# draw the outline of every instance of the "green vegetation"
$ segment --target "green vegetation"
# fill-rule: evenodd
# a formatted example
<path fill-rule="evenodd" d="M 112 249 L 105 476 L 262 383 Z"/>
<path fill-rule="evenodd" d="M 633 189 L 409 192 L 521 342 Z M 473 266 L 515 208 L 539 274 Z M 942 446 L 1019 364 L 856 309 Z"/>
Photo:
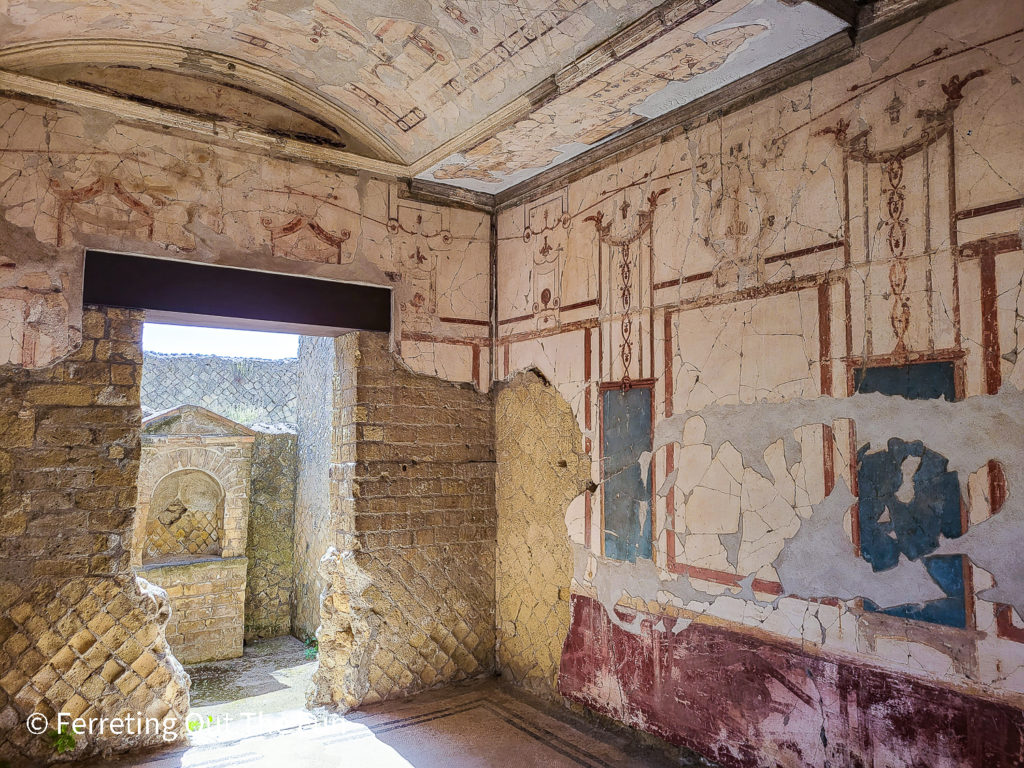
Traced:
<path fill-rule="evenodd" d="M 318 642 L 315 635 L 308 635 L 304 641 L 305 646 L 305 658 L 311 660 L 316 659 L 318 654 Z"/>
<path fill-rule="evenodd" d="M 46 735 L 52 747 L 58 754 L 62 754 L 73 751 L 77 744 L 74 733 L 61 727 L 56 730 L 51 729 Z"/>
<path fill-rule="evenodd" d="M 193 719 L 189 718 L 187 721 L 187 727 L 190 732 L 194 732 L 210 726 L 213 724 L 213 719 L 212 715 L 207 715 L 205 719 Z"/>
<path fill-rule="evenodd" d="M 221 415 L 231 420 L 244 425 L 250 425 L 260 420 L 263 416 L 263 411 L 256 407 L 245 404 L 237 404 L 233 406 L 221 409 Z"/>

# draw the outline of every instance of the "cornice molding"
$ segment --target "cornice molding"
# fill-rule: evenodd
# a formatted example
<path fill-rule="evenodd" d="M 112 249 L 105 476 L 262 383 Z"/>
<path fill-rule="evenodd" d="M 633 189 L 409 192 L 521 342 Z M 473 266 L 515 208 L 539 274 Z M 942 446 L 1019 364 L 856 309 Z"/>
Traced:
<path fill-rule="evenodd" d="M 495 210 L 503 210 L 567 184 L 599 169 L 601 165 L 629 157 L 676 136 L 704 122 L 721 117 L 851 61 L 855 52 L 850 33 L 840 32 L 818 43 L 639 126 L 510 188 L 495 194 Z"/>
<path fill-rule="evenodd" d="M 411 178 L 405 188 L 400 189 L 399 197 L 413 199 L 427 203 L 445 205 L 490 213 L 494 211 L 495 198 L 493 194 L 464 189 L 425 179 Z"/>
<path fill-rule="evenodd" d="M 522 119 L 528 117 L 531 112 L 557 94 L 557 88 L 553 78 L 547 78 L 518 99 L 475 124 L 460 135 L 448 141 L 410 164 L 410 175 L 415 176 L 428 170 L 439 162 L 452 155 L 472 148 Z"/>
<path fill-rule="evenodd" d="M 868 40 L 896 27 L 939 9 L 957 0 L 875 0 L 875 2 L 864 3 L 860 9 L 857 21 L 855 38 L 858 43 Z"/>
<path fill-rule="evenodd" d="M 617 33 L 597 45 L 508 105 L 488 116 L 463 133 L 410 164 L 411 175 L 416 176 L 428 170 L 446 158 L 472 148 L 522 119 L 526 118 L 535 110 L 586 81 L 591 76 L 623 57 L 637 50 L 677 21 L 696 11 L 713 6 L 718 0 L 668 0 Z"/>
<path fill-rule="evenodd" d="M 365 171 L 391 178 L 408 177 L 408 166 L 365 157 L 334 148 L 268 134 L 228 122 L 191 116 L 175 110 L 141 104 L 134 101 L 0 69 L 0 92 L 13 97 L 28 97 L 56 104 L 102 111 L 118 116 L 120 120 L 183 133 L 189 136 L 213 140 L 217 143 L 231 142 L 243 149 L 258 150 L 288 158 L 320 164 L 348 172 Z"/>
<path fill-rule="evenodd" d="M 494 194 L 496 212 L 512 207 L 590 174 L 607 164 L 621 161 L 682 133 L 702 122 L 723 116 L 848 63 L 855 58 L 857 44 L 951 4 L 957 0 L 878 0 L 874 2 L 859 2 L 855 0 L 795 0 L 815 4 L 845 20 L 853 19 L 850 29 L 842 32 L 652 120 L 514 186 Z"/>
<path fill-rule="evenodd" d="M 410 165 L 403 162 L 396 150 L 373 131 L 331 101 L 290 80 L 251 63 L 218 54 L 159 43 L 114 40 L 56 41 L 0 49 L 0 93 L 45 102 L 108 112 L 127 122 L 208 140 L 214 143 L 315 164 L 345 173 L 365 172 L 379 178 L 402 181 L 402 195 L 426 202 L 495 213 L 541 195 L 666 141 L 701 123 L 718 118 L 852 61 L 856 54 L 855 44 L 941 8 L 956 0 L 882 0 L 866 4 L 851 0 L 807 0 L 845 19 L 856 19 L 849 29 L 641 125 L 502 192 L 491 194 L 415 177 L 449 155 L 478 144 L 613 61 L 675 19 L 704 4 L 694 0 L 669 0 L 494 114 Z M 118 63 L 140 66 L 168 66 L 183 72 L 213 73 L 229 82 L 231 77 L 291 100 L 393 160 L 377 160 L 334 148 L 272 135 L 226 121 L 205 118 L 18 73 L 17 68 L 72 63 Z"/>
<path fill-rule="evenodd" d="M 237 58 L 209 51 L 156 42 L 109 39 L 66 39 L 11 46 L 0 49 L 0 69 L 19 74 L 37 67 L 78 64 L 85 65 L 117 65 L 159 69 L 212 78 L 229 85 L 241 86 L 317 119 L 357 140 L 387 163 L 404 165 L 404 159 L 396 148 L 372 128 L 329 99 L 309 88 L 262 66 Z"/>
<path fill-rule="evenodd" d="M 666 30 L 698 12 L 714 7 L 719 0 L 668 0 L 564 67 L 554 77 L 558 95 L 562 94 L 580 85 L 595 74 L 646 45 Z"/>

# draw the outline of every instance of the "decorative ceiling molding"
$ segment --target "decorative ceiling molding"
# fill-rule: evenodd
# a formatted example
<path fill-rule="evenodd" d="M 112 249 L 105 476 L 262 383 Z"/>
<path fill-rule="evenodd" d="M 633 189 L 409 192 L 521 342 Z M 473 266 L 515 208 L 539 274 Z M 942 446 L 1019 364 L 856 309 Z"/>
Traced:
<path fill-rule="evenodd" d="M 872 0 L 868 2 L 863 2 L 858 14 L 856 41 L 862 42 L 952 3 L 957 0 Z"/>
<path fill-rule="evenodd" d="M 530 114 L 535 109 L 559 93 L 553 77 L 549 78 L 505 107 L 482 120 L 459 136 L 447 142 L 410 164 L 410 174 L 414 176 L 427 170 L 445 158 L 473 146 Z"/>
<path fill-rule="evenodd" d="M 496 211 L 509 208 L 595 171 L 603 164 L 620 161 L 693 128 L 703 122 L 721 117 L 812 78 L 849 63 L 855 54 L 850 32 L 842 32 L 680 107 L 516 185 L 494 195 Z"/>
<path fill-rule="evenodd" d="M 489 136 L 486 140 L 453 154 L 417 175 L 421 178 L 498 195 L 668 113 L 849 28 L 846 22 L 809 0 L 669 0 L 555 74 L 556 92 L 522 120 Z"/>
<path fill-rule="evenodd" d="M 0 49 L 0 69 L 23 74 L 40 68 L 61 65 L 116 65 L 169 70 L 185 75 L 193 75 L 248 89 L 314 118 L 344 134 L 348 134 L 367 147 L 385 163 L 404 164 L 403 158 L 394 146 L 366 124 L 328 99 L 310 89 L 257 64 L 226 55 L 164 43 L 132 40 L 102 39 L 66 39 L 24 44 Z"/>
<path fill-rule="evenodd" d="M 495 198 L 493 194 L 464 189 L 426 179 L 410 178 L 406 187 L 399 190 L 399 198 L 403 198 L 436 205 L 445 205 L 490 213 L 494 211 L 495 205 Z"/>
<path fill-rule="evenodd" d="M 25 96 L 49 102 L 110 113 L 127 122 L 136 122 L 176 131 L 222 144 L 228 142 L 250 150 L 256 149 L 271 154 L 325 165 L 347 171 L 367 171 L 389 178 L 400 178 L 408 175 L 408 166 L 365 157 L 334 148 L 268 134 L 224 122 L 194 117 L 178 111 L 141 104 L 135 101 L 8 71 L 0 70 L 0 92 L 14 96 Z"/>
<path fill-rule="evenodd" d="M 519 2 L 481 2 L 477 0 L 383 4 L 374 0 L 316 3 L 293 0 L 88 0 L 57 4 L 44 0 L 6 0 L 0 48 L 63 39 L 155 41 L 253 62 L 318 93 L 386 138 L 407 164 L 471 130 L 592 47 L 599 44 L 664 0 L 523 0 Z"/>
<path fill-rule="evenodd" d="M 502 109 L 493 113 L 456 138 L 449 141 L 409 165 L 411 174 L 415 176 L 426 171 L 447 157 L 475 146 L 484 140 L 526 118 L 531 112 L 579 85 L 599 71 L 649 42 L 671 22 L 711 3 L 706 0 L 668 0 L 598 45 L 566 66 Z M 426 182 L 430 179 L 419 179 Z"/>
<path fill-rule="evenodd" d="M 406 164 L 392 145 L 348 111 L 310 89 L 261 66 L 226 55 L 169 44 L 107 39 L 36 42 L 0 49 L 0 93 L 44 102 L 107 112 L 128 123 L 136 123 L 226 146 L 317 164 L 343 172 L 367 172 L 377 177 L 403 181 L 402 197 L 495 213 L 590 173 L 602 165 L 636 154 L 697 124 L 724 115 L 849 62 L 855 54 L 855 44 L 948 4 L 955 0 L 879 0 L 867 3 L 849 0 L 779 0 L 788 4 L 808 3 L 822 7 L 842 19 L 856 19 L 851 28 L 741 78 L 622 133 L 528 179 L 496 193 L 480 192 L 415 176 L 445 156 L 479 143 L 644 45 L 671 20 L 710 3 L 706 0 L 668 0 L 507 105 L 414 163 Z M 309 141 L 285 137 L 216 118 L 202 117 L 24 73 L 39 68 L 75 64 L 156 68 L 241 86 L 275 97 L 276 102 L 335 127 L 389 159 L 380 160 Z"/>
<path fill-rule="evenodd" d="M 646 14 L 635 22 L 578 58 L 554 76 L 558 93 L 565 93 L 581 84 L 608 66 L 645 46 L 675 23 L 703 9 L 715 5 L 707 0 L 669 0 Z"/>
<path fill-rule="evenodd" d="M 862 2 L 855 0 L 795 0 L 815 4 L 841 18 L 850 20 L 852 25 L 848 32 L 838 34 L 676 109 L 519 184 L 493 195 L 496 212 L 538 197 L 598 170 L 601 166 L 624 159 L 690 129 L 700 122 L 723 116 L 848 63 L 854 59 L 857 44 L 950 4 L 957 0 L 882 0 Z"/>

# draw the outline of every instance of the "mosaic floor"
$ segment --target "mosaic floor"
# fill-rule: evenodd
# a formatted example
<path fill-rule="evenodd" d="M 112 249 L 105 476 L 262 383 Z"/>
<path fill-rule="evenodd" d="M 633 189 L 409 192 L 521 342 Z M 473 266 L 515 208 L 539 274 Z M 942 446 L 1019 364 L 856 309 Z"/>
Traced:
<path fill-rule="evenodd" d="M 306 768 L 463 768 L 491 766 L 543 766 L 547 768 L 617 768 L 621 766 L 670 766 L 693 765 L 661 751 L 637 745 L 621 734 L 602 730 L 560 708 L 550 707 L 491 680 L 450 687 L 401 701 L 371 706 L 344 716 L 310 712 L 301 707 L 315 663 L 307 660 L 301 643 L 288 637 L 247 648 L 244 658 L 189 667 L 194 686 L 192 718 L 204 725 L 192 733 L 192 744 L 128 758 L 87 763 L 90 767 L 209 768 L 302 766 Z"/>

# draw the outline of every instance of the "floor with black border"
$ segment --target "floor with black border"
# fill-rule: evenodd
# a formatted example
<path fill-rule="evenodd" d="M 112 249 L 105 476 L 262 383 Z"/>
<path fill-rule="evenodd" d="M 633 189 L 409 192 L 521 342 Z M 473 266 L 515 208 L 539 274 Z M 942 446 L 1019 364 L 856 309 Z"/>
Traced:
<path fill-rule="evenodd" d="M 646 742 L 627 729 L 608 729 L 561 706 L 532 697 L 494 678 L 449 686 L 408 699 L 367 706 L 344 715 L 304 709 L 300 703 L 315 663 L 304 660 L 297 640 L 262 656 L 247 649 L 246 658 L 188 668 L 193 678 L 193 705 L 189 744 L 174 744 L 156 751 L 85 763 L 89 766 L 157 768 L 212 768 L 301 766 L 305 768 L 463 768 L 491 766 L 542 766 L 556 768 L 617 768 L 621 766 L 685 766 L 704 765 L 680 751 Z"/>

